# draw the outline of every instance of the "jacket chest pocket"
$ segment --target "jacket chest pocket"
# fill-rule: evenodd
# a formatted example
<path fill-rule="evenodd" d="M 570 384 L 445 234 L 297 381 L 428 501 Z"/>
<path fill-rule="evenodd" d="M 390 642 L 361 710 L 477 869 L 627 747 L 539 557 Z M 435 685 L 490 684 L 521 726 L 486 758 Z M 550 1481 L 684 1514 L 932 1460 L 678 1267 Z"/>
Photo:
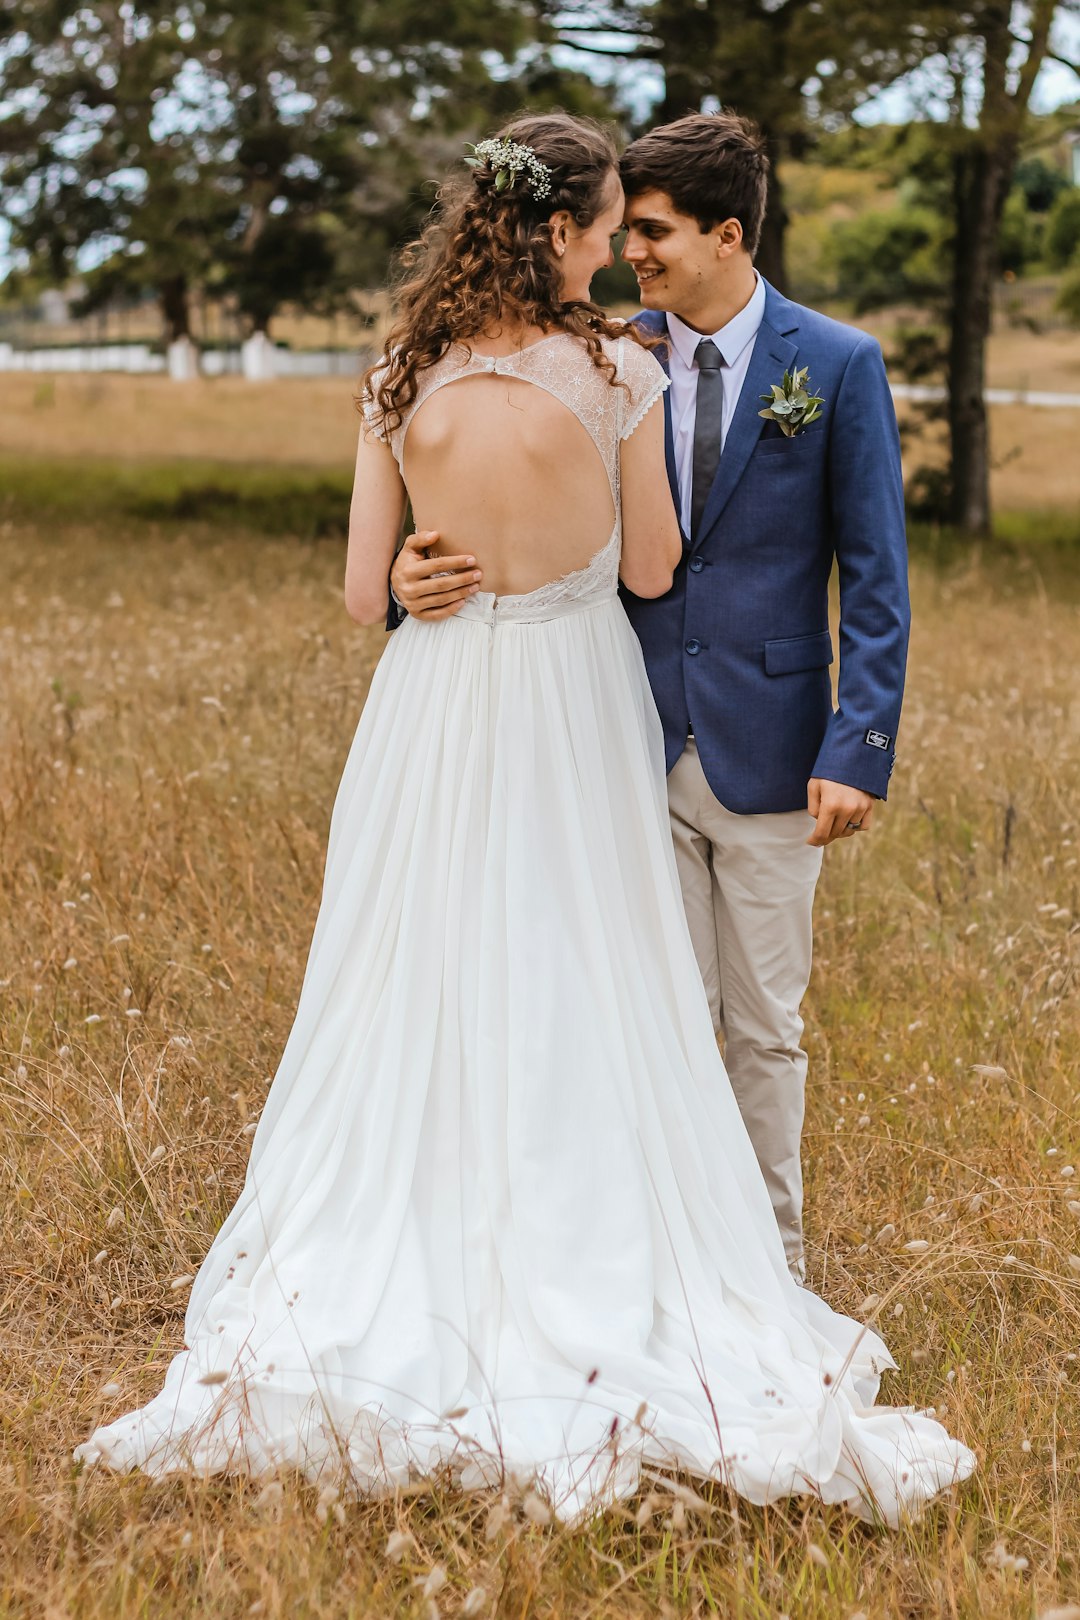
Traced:
<path fill-rule="evenodd" d="M 754 450 L 752 461 L 757 462 L 769 460 L 803 460 L 823 448 L 826 435 L 809 429 L 790 438 L 783 435 L 760 438 Z"/>

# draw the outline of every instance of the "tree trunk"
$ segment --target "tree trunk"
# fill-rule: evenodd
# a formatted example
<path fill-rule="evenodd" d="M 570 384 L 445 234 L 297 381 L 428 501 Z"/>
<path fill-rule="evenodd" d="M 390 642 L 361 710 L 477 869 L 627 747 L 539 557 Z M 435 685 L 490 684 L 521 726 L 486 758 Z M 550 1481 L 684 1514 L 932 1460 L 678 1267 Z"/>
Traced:
<path fill-rule="evenodd" d="M 956 231 L 952 278 L 947 382 L 951 459 L 950 517 L 962 531 L 974 535 L 988 534 L 991 528 L 989 427 L 985 399 L 985 355 L 991 326 L 993 289 L 997 273 L 1001 218 L 1017 154 L 1023 101 L 1009 94 L 1006 74 L 1011 41 L 1008 6 L 1003 0 L 986 6 L 983 35 L 985 54 L 983 103 L 978 130 L 963 134 L 952 161 L 953 209 Z"/>
<path fill-rule="evenodd" d="M 788 282 L 786 260 L 786 232 L 789 221 L 789 215 L 785 205 L 783 186 L 778 170 L 779 149 L 775 138 L 766 132 L 766 137 L 770 164 L 765 217 L 755 263 L 761 275 L 781 293 L 788 293 Z"/>
<path fill-rule="evenodd" d="M 653 33 L 661 47 L 664 81 L 664 95 L 651 120 L 656 124 L 667 124 L 687 114 L 700 111 L 704 97 L 713 91 L 710 72 L 713 50 L 714 23 L 706 6 L 688 5 L 686 0 L 661 0 L 652 14 Z"/>
<path fill-rule="evenodd" d="M 700 110 L 700 87 L 697 75 L 667 66 L 664 75 L 665 89 L 663 98 L 654 115 L 654 124 L 663 125 L 686 115 Z"/>
<path fill-rule="evenodd" d="M 986 153 L 970 151 L 958 154 L 953 160 L 953 195 L 956 226 L 948 362 L 948 411 L 951 457 L 950 518 L 960 529 L 973 535 L 990 532 L 989 465 L 989 437 L 985 397 L 985 347 L 990 325 L 995 241 L 980 227 L 986 220 Z"/>
<path fill-rule="evenodd" d="M 187 280 L 184 275 L 180 274 L 164 279 L 158 289 L 159 301 L 166 328 L 166 341 L 170 342 L 190 336 L 190 316 Z"/>

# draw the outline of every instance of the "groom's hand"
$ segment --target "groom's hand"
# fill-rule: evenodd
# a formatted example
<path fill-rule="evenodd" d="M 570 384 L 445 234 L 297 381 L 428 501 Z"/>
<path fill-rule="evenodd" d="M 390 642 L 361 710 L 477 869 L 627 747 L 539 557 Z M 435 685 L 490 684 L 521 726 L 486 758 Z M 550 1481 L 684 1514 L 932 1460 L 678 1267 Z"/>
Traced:
<path fill-rule="evenodd" d="M 875 802 L 872 796 L 860 790 L 827 779 L 811 778 L 808 784 L 808 813 L 815 818 L 815 828 L 806 842 L 812 846 L 823 847 L 840 838 L 850 837 L 860 830 L 869 830 Z"/>
<path fill-rule="evenodd" d="M 436 620 L 451 616 L 457 612 L 464 601 L 478 590 L 482 574 L 475 567 L 475 559 L 472 555 L 452 556 L 428 556 L 429 549 L 437 543 L 439 536 L 437 531 L 421 531 L 406 538 L 391 569 L 390 582 L 394 595 L 411 616 L 427 620 Z"/>

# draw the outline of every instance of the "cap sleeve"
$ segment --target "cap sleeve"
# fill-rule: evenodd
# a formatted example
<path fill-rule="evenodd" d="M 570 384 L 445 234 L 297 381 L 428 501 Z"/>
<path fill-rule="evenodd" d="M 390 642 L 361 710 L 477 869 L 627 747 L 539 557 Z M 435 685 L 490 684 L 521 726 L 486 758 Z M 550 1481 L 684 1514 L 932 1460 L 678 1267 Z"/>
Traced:
<path fill-rule="evenodd" d="M 621 337 L 619 341 L 620 351 L 617 362 L 618 380 L 626 384 L 626 389 L 622 390 L 624 402 L 618 436 L 624 440 L 630 436 L 669 385 L 669 378 L 653 353 L 640 346 L 632 337 Z"/>
<path fill-rule="evenodd" d="M 383 442 L 389 442 L 389 434 L 385 425 L 383 414 L 378 405 L 375 393 L 385 374 L 386 368 L 385 363 L 371 374 L 362 387 L 359 403 L 365 431 Z"/>

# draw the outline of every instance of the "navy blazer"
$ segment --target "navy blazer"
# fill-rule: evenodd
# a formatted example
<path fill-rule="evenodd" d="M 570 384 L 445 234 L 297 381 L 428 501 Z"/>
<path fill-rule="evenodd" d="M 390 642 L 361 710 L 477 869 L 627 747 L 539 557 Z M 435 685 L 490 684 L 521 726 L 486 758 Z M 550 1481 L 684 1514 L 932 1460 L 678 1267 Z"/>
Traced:
<path fill-rule="evenodd" d="M 879 344 L 872 337 L 790 301 L 766 283 L 765 312 L 696 540 L 687 541 L 669 593 L 645 600 L 620 587 L 624 606 L 640 640 L 665 736 L 667 770 L 680 758 L 691 726 L 708 783 L 724 807 L 741 815 L 806 809 L 808 779 L 821 776 L 885 798 L 892 769 L 903 693 L 910 619 L 902 474 L 896 417 Z M 758 415 L 773 383 L 795 366 L 808 366 L 811 391 L 824 397 L 822 417 L 791 439 Z M 829 671 L 833 658 L 827 592 L 835 556 L 839 572 L 840 602 L 838 707 L 833 709 Z M 665 395 L 668 476 L 679 509 L 669 395 Z M 650 310 L 637 318 L 650 333 L 666 334 L 666 316 Z M 666 367 L 666 349 L 654 351 Z"/>

